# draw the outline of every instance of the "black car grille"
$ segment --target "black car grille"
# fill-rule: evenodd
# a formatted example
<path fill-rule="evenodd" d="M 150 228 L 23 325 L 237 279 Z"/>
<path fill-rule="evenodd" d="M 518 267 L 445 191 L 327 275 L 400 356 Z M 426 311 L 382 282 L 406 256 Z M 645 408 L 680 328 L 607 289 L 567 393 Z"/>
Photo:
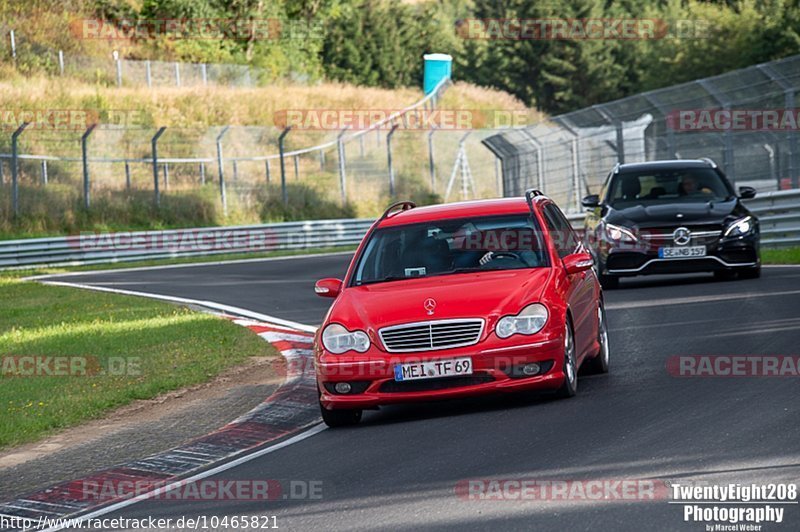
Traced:
<path fill-rule="evenodd" d="M 494 381 L 494 379 L 491 375 L 483 373 L 479 373 L 469 376 L 445 377 L 430 379 L 425 379 L 405 381 L 386 381 L 380 387 L 380 392 L 389 393 L 414 392 L 432 391 L 446 389 L 470 386 L 482 384 Z"/>
<path fill-rule="evenodd" d="M 691 241 L 685 245 L 709 245 L 717 242 L 721 236 L 722 226 L 718 224 L 712 225 L 677 225 L 669 227 L 639 228 L 639 237 L 642 241 L 651 243 L 652 247 L 674 246 L 673 233 L 677 228 L 683 227 L 687 229 L 691 232 Z"/>

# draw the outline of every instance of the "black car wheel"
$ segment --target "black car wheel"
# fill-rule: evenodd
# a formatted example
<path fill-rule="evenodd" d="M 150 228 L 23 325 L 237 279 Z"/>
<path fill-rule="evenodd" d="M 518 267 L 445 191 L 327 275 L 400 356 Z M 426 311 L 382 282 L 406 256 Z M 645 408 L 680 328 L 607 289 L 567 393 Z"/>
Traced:
<path fill-rule="evenodd" d="M 355 425 L 359 423 L 362 417 L 362 410 L 350 409 L 336 409 L 330 410 L 325 408 L 320 401 L 319 404 L 322 420 L 328 427 L 333 428 L 349 426 Z"/>
<path fill-rule="evenodd" d="M 557 396 L 563 398 L 567 398 L 575 396 L 577 392 L 578 378 L 578 371 L 575 346 L 574 337 L 571 321 L 568 316 L 566 322 L 565 329 L 564 352 L 563 371 L 565 376 L 564 383 L 558 391 Z"/>
<path fill-rule="evenodd" d="M 598 336 L 599 350 L 596 356 L 586 363 L 589 374 L 599 374 L 608 373 L 609 369 L 609 365 L 610 349 L 608 337 L 608 328 L 606 318 L 606 313 L 602 302 L 598 308 Z"/>

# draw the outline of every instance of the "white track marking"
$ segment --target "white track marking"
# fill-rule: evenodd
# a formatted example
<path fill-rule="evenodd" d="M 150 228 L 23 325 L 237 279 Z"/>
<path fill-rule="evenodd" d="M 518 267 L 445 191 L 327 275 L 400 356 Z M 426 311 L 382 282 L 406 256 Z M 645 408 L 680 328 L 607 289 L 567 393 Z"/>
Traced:
<path fill-rule="evenodd" d="M 151 298 L 170 302 L 201 306 L 219 311 L 235 314 L 265 322 L 270 322 L 287 327 L 313 333 L 318 329 L 315 327 L 291 321 L 233 306 L 223 304 L 210 301 L 198 300 L 173 296 L 91 285 L 87 284 L 45 280 L 40 283 L 48 285 L 73 287 L 97 291 Z"/>
<path fill-rule="evenodd" d="M 243 456 L 187 478 L 178 480 L 166 486 L 161 487 L 131 499 L 125 500 L 75 518 L 65 518 L 65 525 L 47 528 L 42 532 L 53 532 L 66 528 L 68 522 L 74 523 L 101 516 L 151 498 L 183 485 L 200 480 L 235 467 L 313 436 L 326 429 L 325 424 L 319 424 L 284 441 Z M 316 332 L 316 327 L 278 318 L 241 308 L 208 301 L 204 301 L 165 295 L 102 287 L 84 284 L 54 281 L 41 281 L 43 284 L 72 287 L 105 292 L 144 297 L 171 302 L 196 305 L 220 311 L 233 313 L 255 319 L 260 321 L 310 332 Z M 39 276 L 43 278 L 51 276 Z"/>
<path fill-rule="evenodd" d="M 217 474 L 283 448 L 302 441 L 319 433 L 326 429 L 326 425 L 320 424 L 309 429 L 282 442 L 241 457 L 211 469 L 202 472 L 188 478 L 179 480 L 141 495 L 111 505 L 72 519 L 66 518 L 65 521 L 70 521 L 74 528 L 75 523 L 95 518 L 151 498 L 179 487 Z M 53 532 L 64 529 L 67 524 L 57 527 L 49 527 L 41 532 Z"/>
<path fill-rule="evenodd" d="M 355 251 L 343 251 L 341 252 L 321 253 L 298 255 L 292 255 L 276 257 L 268 257 L 245 259 L 239 259 L 224 261 L 215 261 L 191 263 L 159 265 L 112 269 L 87 270 L 62 273 L 46 274 L 26 277 L 22 280 L 39 280 L 54 277 L 61 277 L 111 273 L 182 268 L 206 266 L 215 266 L 231 264 L 240 264 L 260 262 L 267 262 L 319 257 L 334 256 L 351 254 Z M 31 265 L 31 269 L 46 267 L 45 265 Z"/>

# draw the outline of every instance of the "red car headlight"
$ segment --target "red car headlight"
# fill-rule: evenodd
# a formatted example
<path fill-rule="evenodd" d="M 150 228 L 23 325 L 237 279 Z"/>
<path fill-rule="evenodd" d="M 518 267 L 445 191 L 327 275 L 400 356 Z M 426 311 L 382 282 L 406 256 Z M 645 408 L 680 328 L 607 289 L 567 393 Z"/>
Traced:
<path fill-rule="evenodd" d="M 545 306 L 539 303 L 535 303 L 525 307 L 521 312 L 513 316 L 506 316 L 500 319 L 495 327 L 495 331 L 498 337 L 503 338 L 507 338 L 515 334 L 531 335 L 540 331 L 546 323 L 548 318 L 548 311 Z"/>
<path fill-rule="evenodd" d="M 344 326 L 337 324 L 330 324 L 323 330 L 322 337 L 322 342 L 325 349 L 334 354 L 342 354 L 348 351 L 353 350 L 362 353 L 366 352 L 370 346 L 370 341 L 368 335 L 362 330 L 348 331 Z"/>

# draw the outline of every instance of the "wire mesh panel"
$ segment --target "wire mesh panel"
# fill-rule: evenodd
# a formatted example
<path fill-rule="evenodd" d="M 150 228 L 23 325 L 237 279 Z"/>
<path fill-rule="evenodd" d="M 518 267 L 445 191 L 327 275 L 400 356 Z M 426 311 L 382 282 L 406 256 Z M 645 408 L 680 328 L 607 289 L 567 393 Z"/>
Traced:
<path fill-rule="evenodd" d="M 796 94 L 800 86 L 800 55 L 650 92 L 575 111 L 525 129 L 504 131 L 486 139 L 485 143 L 502 161 L 505 195 L 517 195 L 535 182 L 565 208 L 574 212 L 580 211 L 579 195 L 598 191 L 614 164 L 661 159 L 710 157 L 716 161 L 734 183 L 768 191 L 800 187 L 800 153 Z M 538 179 L 538 173 L 543 166 L 544 178 Z M 525 142 L 525 132 L 533 139 Z"/>

